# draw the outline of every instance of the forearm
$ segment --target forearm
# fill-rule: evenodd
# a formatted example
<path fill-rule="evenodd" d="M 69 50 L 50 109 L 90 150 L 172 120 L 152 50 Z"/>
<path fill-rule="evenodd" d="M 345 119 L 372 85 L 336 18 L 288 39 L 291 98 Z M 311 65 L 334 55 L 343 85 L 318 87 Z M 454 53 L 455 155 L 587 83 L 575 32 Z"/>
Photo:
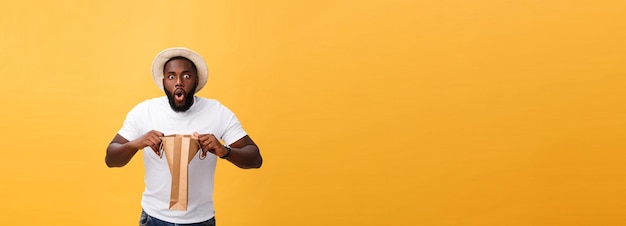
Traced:
<path fill-rule="evenodd" d="M 262 164 L 262 158 L 260 154 L 259 148 L 255 145 L 251 144 L 252 145 L 247 145 L 240 148 L 232 148 L 231 152 L 226 159 L 235 165 L 240 168 L 247 169 L 256 168 L 260 168 Z"/>
<path fill-rule="evenodd" d="M 107 149 L 106 158 L 105 156 L 105 161 L 108 167 L 121 167 L 126 165 L 132 158 L 136 153 L 138 149 L 134 147 L 129 143 L 119 144 L 121 143 L 110 143 Z"/>

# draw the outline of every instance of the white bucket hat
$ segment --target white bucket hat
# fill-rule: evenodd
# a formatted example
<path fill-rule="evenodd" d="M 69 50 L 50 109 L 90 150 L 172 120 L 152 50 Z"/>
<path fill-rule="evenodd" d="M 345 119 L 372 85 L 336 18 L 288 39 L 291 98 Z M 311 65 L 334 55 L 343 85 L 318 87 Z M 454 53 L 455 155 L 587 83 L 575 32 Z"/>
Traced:
<path fill-rule="evenodd" d="M 195 91 L 196 93 L 202 89 L 206 83 L 208 79 L 208 67 L 206 63 L 202 57 L 197 53 L 189 49 L 182 47 L 172 47 L 164 50 L 157 54 L 153 61 L 152 68 L 152 74 L 154 81 L 158 87 L 164 90 L 163 83 L 163 79 L 164 77 L 163 72 L 165 63 L 170 59 L 174 57 L 184 57 L 188 59 L 195 64 L 197 71 L 198 80 L 198 84 Z"/>

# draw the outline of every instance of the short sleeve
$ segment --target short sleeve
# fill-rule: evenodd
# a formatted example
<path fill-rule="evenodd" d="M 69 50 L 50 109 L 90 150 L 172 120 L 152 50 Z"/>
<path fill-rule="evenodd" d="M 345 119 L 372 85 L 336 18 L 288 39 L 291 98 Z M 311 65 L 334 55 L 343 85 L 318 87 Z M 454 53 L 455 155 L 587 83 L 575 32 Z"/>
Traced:
<path fill-rule="evenodd" d="M 136 139 L 142 135 L 141 130 L 138 125 L 139 125 L 139 120 L 146 117 L 142 117 L 142 112 L 145 112 L 145 104 L 139 104 L 132 109 L 127 115 L 122 127 L 118 132 L 119 135 L 130 141 Z"/>
<path fill-rule="evenodd" d="M 240 122 L 234 113 L 229 109 L 225 106 L 222 105 L 222 109 L 223 119 L 225 123 L 225 129 L 223 134 L 221 138 L 227 146 L 237 141 L 247 135 Z"/>

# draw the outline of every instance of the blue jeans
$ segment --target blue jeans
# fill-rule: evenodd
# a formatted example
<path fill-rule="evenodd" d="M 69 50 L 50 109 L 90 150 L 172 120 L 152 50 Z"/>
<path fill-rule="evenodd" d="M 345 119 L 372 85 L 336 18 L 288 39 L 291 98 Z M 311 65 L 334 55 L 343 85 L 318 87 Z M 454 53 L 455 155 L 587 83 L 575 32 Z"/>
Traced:
<path fill-rule="evenodd" d="M 149 215 L 142 210 L 142 211 L 139 223 L 140 226 L 179 226 L 177 225 L 186 226 L 215 226 L 215 218 L 212 218 L 206 221 L 198 223 L 186 224 L 177 224 L 164 221 L 161 220 L 153 217 Z"/>

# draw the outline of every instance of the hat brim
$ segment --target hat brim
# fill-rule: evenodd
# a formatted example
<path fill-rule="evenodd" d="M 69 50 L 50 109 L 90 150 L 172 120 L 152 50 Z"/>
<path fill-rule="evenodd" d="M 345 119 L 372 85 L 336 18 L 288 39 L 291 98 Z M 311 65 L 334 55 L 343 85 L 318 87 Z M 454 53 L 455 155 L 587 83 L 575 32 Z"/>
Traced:
<path fill-rule="evenodd" d="M 182 47 L 175 47 L 166 49 L 157 54 L 153 61 L 152 68 L 152 75 L 155 83 L 160 89 L 164 90 L 163 83 L 164 74 L 163 73 L 164 68 L 164 64 L 170 59 L 174 57 L 184 57 L 188 59 L 195 64 L 197 70 L 198 82 L 195 92 L 197 93 L 199 91 L 204 87 L 208 80 L 208 67 L 206 63 L 202 57 L 197 53 L 189 49 Z"/>

